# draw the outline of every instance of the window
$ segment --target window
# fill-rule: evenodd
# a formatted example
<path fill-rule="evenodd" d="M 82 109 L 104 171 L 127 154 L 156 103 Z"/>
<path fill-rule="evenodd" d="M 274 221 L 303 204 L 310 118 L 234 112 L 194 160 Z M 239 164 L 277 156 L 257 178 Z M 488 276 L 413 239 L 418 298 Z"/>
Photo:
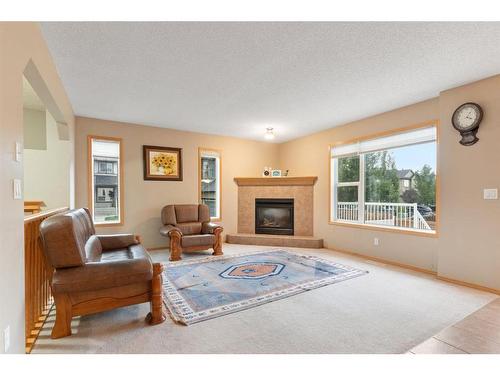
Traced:
<path fill-rule="evenodd" d="M 122 178 L 120 158 L 121 156 L 121 140 L 116 138 L 89 136 L 88 140 L 89 158 L 88 162 L 89 168 L 89 195 L 90 207 L 95 225 L 117 225 L 122 224 L 123 213 L 122 206 Z"/>
<path fill-rule="evenodd" d="M 215 220 L 221 220 L 221 156 L 219 150 L 203 149 L 199 148 L 199 198 L 201 203 L 208 205 L 211 218 Z"/>
<path fill-rule="evenodd" d="M 394 134 L 331 147 L 331 196 L 330 221 L 334 223 L 359 224 L 368 226 L 381 227 L 430 233 L 435 233 L 436 223 L 436 160 L 437 132 L 436 125 Z"/>
<path fill-rule="evenodd" d="M 117 175 L 117 162 L 113 161 L 95 160 L 94 164 L 98 167 L 96 169 L 95 167 L 96 174 L 110 174 Z"/>

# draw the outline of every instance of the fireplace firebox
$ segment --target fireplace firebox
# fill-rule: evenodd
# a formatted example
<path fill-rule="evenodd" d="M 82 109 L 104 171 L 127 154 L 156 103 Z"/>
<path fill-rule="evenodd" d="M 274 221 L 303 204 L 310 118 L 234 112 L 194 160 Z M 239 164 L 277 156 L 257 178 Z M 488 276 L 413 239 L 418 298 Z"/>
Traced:
<path fill-rule="evenodd" d="M 294 235 L 294 200 L 277 198 L 269 199 L 259 198 L 255 200 L 255 234 Z"/>

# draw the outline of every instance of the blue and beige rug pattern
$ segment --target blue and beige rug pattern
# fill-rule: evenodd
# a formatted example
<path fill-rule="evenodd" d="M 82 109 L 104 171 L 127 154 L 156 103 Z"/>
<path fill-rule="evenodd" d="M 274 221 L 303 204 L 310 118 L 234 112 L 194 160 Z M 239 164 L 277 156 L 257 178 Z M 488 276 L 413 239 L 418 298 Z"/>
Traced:
<path fill-rule="evenodd" d="M 368 272 L 312 256 L 305 256 L 279 249 L 251 253 L 218 257 L 211 256 L 206 258 L 189 260 L 165 264 L 163 276 L 165 302 L 171 316 L 176 322 L 187 325 L 253 307 L 310 290 L 363 275 Z"/>

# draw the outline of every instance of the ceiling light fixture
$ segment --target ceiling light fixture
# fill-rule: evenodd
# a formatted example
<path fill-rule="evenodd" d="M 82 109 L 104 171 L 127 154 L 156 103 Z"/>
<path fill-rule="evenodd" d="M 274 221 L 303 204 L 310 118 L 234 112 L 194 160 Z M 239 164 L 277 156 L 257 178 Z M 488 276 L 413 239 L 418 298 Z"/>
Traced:
<path fill-rule="evenodd" d="M 273 140 L 275 137 L 275 135 L 272 127 L 268 127 L 267 129 L 266 127 L 266 132 L 264 136 L 266 140 Z"/>

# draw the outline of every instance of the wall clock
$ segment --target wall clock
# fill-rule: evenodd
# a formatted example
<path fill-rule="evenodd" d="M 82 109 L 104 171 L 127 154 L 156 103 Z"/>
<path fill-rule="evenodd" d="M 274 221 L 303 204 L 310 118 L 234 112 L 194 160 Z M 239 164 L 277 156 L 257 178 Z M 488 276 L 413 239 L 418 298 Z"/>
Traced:
<path fill-rule="evenodd" d="M 479 139 L 476 136 L 483 114 L 482 108 L 476 103 L 469 102 L 461 105 L 454 112 L 452 118 L 452 126 L 461 133 L 462 138 L 459 143 L 466 146 L 474 145 Z"/>

